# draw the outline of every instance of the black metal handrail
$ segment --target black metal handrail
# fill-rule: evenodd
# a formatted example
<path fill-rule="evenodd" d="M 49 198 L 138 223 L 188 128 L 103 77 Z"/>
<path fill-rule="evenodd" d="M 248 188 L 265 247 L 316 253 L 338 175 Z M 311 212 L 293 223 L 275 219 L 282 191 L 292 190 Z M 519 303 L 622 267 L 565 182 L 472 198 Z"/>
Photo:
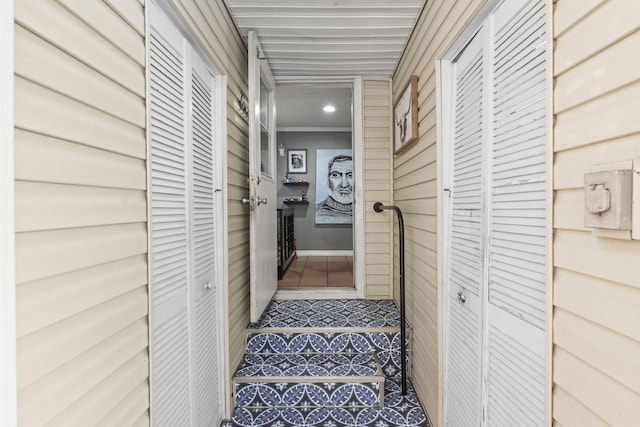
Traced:
<path fill-rule="evenodd" d="M 381 202 L 377 202 L 372 206 L 375 212 L 380 213 L 384 210 L 394 210 L 398 218 L 399 234 L 399 260 L 400 301 L 400 332 L 401 338 L 400 342 L 401 360 L 401 369 L 402 395 L 406 395 L 407 390 L 406 343 L 406 323 L 405 319 L 406 315 L 405 304 L 405 273 L 404 250 L 404 226 L 402 212 L 398 207 L 393 205 L 385 206 Z"/>

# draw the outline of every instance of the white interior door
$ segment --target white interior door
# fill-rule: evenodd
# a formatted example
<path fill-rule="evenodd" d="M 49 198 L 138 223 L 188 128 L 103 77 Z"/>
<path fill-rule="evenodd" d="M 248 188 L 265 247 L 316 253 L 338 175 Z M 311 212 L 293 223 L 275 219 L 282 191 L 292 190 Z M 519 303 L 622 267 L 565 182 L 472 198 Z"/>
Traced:
<path fill-rule="evenodd" d="M 222 309 L 220 259 L 221 224 L 222 198 L 216 187 L 221 183 L 220 136 L 221 83 L 212 65 L 191 46 L 182 29 L 155 2 L 150 2 L 149 57 L 150 212 L 150 244 L 151 414 L 152 424 L 158 426 L 210 426 L 220 424 L 224 405 L 220 315 Z"/>
<path fill-rule="evenodd" d="M 449 97 L 443 117 L 447 122 L 444 152 L 451 158 L 445 164 L 444 186 L 451 192 L 444 205 L 444 323 L 443 421 L 445 426 L 544 426 L 546 419 L 546 328 L 547 166 L 546 161 L 547 131 L 547 2 L 540 0 L 505 0 L 496 4 L 466 46 L 453 52 L 443 80 Z"/>
<path fill-rule="evenodd" d="M 448 320 L 445 324 L 445 363 L 444 382 L 447 392 L 444 397 L 444 424 L 450 426 L 479 426 L 481 398 L 482 307 L 484 264 L 484 243 L 483 222 L 485 205 L 483 201 L 483 120 L 484 110 L 483 95 L 484 76 L 483 34 L 481 30 L 471 41 L 453 64 L 452 89 L 454 94 L 452 139 L 450 148 L 451 160 L 449 220 L 445 239 L 449 244 L 446 252 L 447 266 L 445 273 L 445 282 L 448 290 L 445 303 Z"/>
<path fill-rule="evenodd" d="M 546 413 L 546 307 L 546 196 L 547 54 L 546 31 L 547 26 L 546 1 L 510 0 L 500 5 L 492 16 L 491 27 L 492 69 L 491 92 L 491 134 L 489 214 L 489 225 L 487 295 L 485 376 L 486 424 L 491 425 L 544 425 Z"/>
<path fill-rule="evenodd" d="M 249 32 L 248 64 L 249 68 L 249 196 L 250 214 L 250 317 L 252 322 L 256 322 L 277 290 L 277 241 L 276 218 L 276 169 L 275 82 L 255 32 Z"/>

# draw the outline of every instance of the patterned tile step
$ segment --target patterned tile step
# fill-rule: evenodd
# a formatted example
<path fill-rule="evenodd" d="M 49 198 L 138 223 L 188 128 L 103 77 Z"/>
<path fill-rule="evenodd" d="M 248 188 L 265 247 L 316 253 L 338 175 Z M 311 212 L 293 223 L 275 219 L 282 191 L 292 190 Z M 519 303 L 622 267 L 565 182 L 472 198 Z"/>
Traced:
<path fill-rule="evenodd" d="M 273 408 L 301 408 L 301 409 L 318 407 L 331 408 L 343 407 L 362 408 L 370 407 L 374 408 L 382 406 L 384 389 L 382 379 L 377 382 L 359 383 L 348 383 L 348 378 L 315 383 L 303 382 L 259 383 L 236 383 L 235 404 L 236 408 L 260 408 L 264 409 Z"/>
<path fill-rule="evenodd" d="M 318 354 L 304 353 L 306 354 L 279 354 L 269 355 L 247 354 L 234 377 L 236 403 L 236 407 L 307 407 L 311 406 L 330 407 L 352 406 L 356 407 L 379 406 L 383 403 L 384 376 L 375 355 L 369 354 L 346 353 Z"/>
<path fill-rule="evenodd" d="M 247 335 L 246 354 L 263 354 L 340 353 L 375 353 L 386 377 L 393 377 L 400 374 L 400 332 L 348 332 L 344 333 L 330 332 L 293 332 L 289 333 L 275 332 L 259 332 L 253 333 L 249 332 Z M 410 340 L 410 334 L 407 334 L 407 354 L 409 354 Z"/>
<path fill-rule="evenodd" d="M 249 328 L 299 328 L 303 327 L 322 328 L 369 328 L 400 327 L 399 312 L 392 300 L 296 300 L 272 301 L 258 321 L 250 325 Z"/>
<path fill-rule="evenodd" d="M 325 427 L 388 427 L 395 426 L 430 427 L 429 422 L 410 383 L 408 385 L 408 392 L 406 396 L 401 395 L 399 380 L 386 380 L 385 385 L 385 391 L 384 408 L 360 408 L 348 406 L 336 408 L 311 407 L 297 408 L 293 407 L 285 408 L 235 408 L 232 420 L 223 422 L 221 427 L 308 427 L 312 426 Z"/>

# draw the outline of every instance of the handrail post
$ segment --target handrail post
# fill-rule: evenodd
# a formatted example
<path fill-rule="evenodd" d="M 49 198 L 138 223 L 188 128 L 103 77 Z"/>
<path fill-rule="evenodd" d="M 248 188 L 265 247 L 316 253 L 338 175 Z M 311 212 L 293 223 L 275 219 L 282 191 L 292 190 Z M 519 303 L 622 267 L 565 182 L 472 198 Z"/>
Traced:
<path fill-rule="evenodd" d="M 401 369 L 402 395 L 406 395 L 407 391 L 407 372 L 406 361 L 407 357 L 406 342 L 406 330 L 405 287 L 405 273 L 404 250 L 404 226 L 402 212 L 396 205 L 385 206 L 380 202 L 376 202 L 373 207 L 374 211 L 380 213 L 384 210 L 393 209 L 398 217 L 399 235 L 399 260 L 400 264 L 399 269 L 400 293 L 400 330 L 401 340 L 400 344 L 401 358 Z"/>

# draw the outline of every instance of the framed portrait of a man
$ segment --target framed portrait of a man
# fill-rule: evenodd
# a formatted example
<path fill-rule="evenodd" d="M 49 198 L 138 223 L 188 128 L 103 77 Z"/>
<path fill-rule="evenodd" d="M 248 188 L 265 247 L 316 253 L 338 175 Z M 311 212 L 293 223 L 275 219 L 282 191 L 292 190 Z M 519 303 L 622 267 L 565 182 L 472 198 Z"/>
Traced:
<path fill-rule="evenodd" d="M 307 173 L 307 149 L 291 149 L 287 151 L 287 173 Z"/>
<path fill-rule="evenodd" d="M 352 150 L 344 149 L 342 150 L 317 150 L 316 155 L 316 207 L 315 224 L 353 224 L 353 167 Z"/>

